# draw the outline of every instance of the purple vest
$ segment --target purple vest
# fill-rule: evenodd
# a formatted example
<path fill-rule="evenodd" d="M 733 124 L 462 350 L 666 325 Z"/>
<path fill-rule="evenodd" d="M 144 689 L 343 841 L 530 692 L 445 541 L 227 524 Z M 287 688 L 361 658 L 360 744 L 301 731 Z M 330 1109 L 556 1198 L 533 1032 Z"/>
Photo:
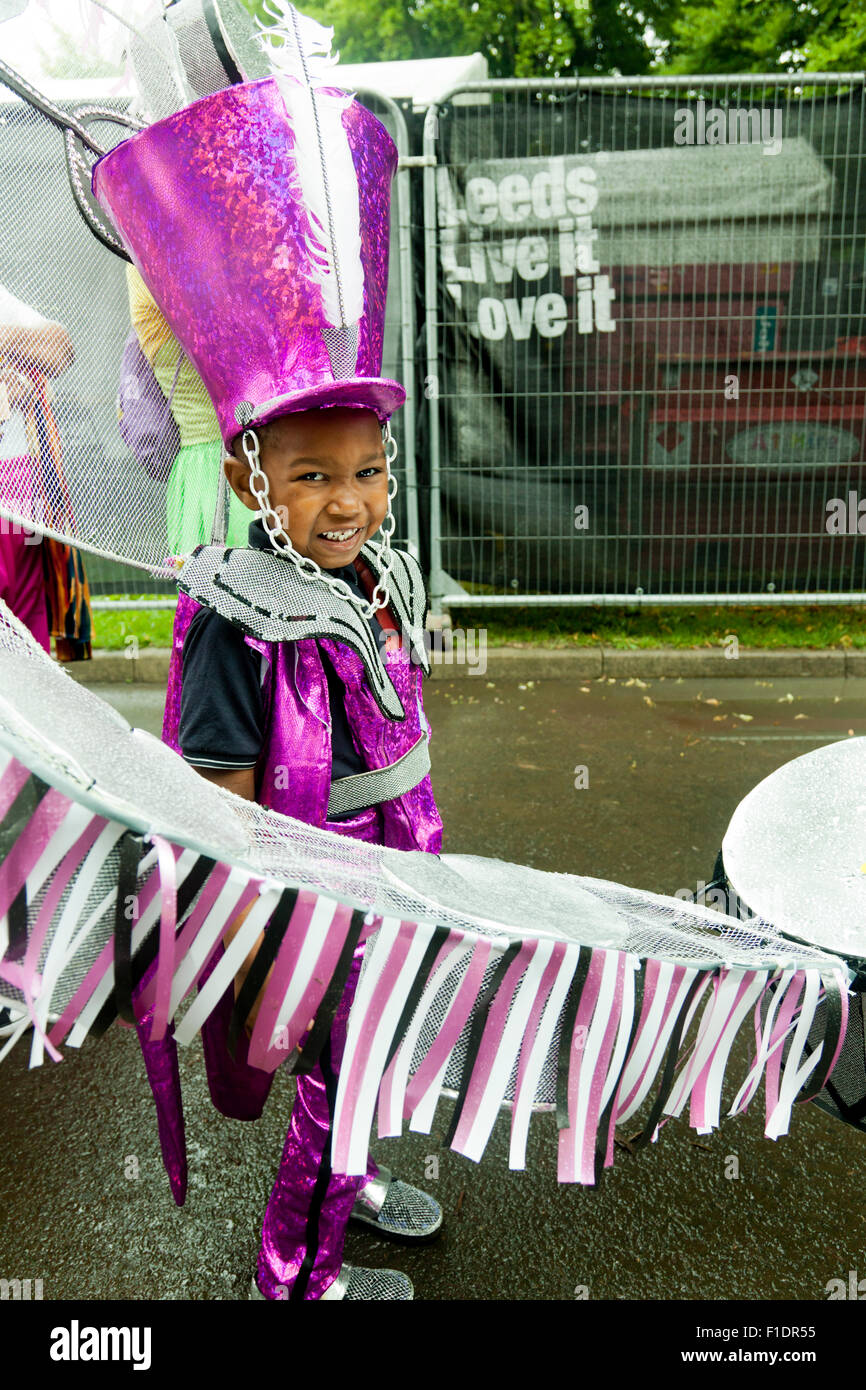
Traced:
<path fill-rule="evenodd" d="M 271 642 L 247 636 L 244 641 L 262 656 L 266 664 L 262 688 L 266 714 L 266 742 L 255 771 L 258 803 L 317 827 L 325 827 L 331 779 L 331 728 L 328 685 L 316 639 L 310 638 L 289 642 Z M 348 722 L 357 748 L 369 769 L 384 767 L 404 755 L 423 732 L 430 734 L 422 703 L 422 670 L 392 638 L 382 656 L 406 714 L 402 721 L 384 716 L 367 684 L 362 661 L 352 649 L 334 640 L 319 639 L 346 690 L 345 705 Z M 443 829 L 428 774 L 412 791 L 381 804 L 386 847 L 439 853 Z M 176 613 L 162 739 L 178 752 L 183 641 L 198 604 L 181 591 Z"/>

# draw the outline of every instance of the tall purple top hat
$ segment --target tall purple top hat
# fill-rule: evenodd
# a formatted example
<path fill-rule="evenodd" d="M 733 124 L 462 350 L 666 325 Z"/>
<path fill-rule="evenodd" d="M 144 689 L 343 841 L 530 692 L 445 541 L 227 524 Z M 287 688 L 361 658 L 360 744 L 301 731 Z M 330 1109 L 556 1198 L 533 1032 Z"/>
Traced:
<path fill-rule="evenodd" d="M 402 385 L 380 377 L 388 270 L 390 190 L 398 153 L 385 127 L 349 93 L 282 73 L 215 92 L 126 140 L 100 159 L 93 169 L 93 192 L 113 220 L 134 263 L 210 394 L 227 447 L 245 427 L 256 427 L 285 414 L 327 405 L 372 409 L 383 424 L 406 399 Z"/>

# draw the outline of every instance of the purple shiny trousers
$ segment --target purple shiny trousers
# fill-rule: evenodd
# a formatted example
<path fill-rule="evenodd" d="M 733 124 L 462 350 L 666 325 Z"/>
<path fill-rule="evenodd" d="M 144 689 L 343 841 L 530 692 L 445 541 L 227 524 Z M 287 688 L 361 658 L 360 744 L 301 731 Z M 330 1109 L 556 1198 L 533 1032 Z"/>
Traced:
<path fill-rule="evenodd" d="M 345 1045 L 348 1018 L 359 976 L 364 948 L 363 944 L 355 951 L 346 986 L 319 1061 L 310 1073 L 297 1077 L 297 1092 L 278 1173 L 265 1214 L 257 1272 L 258 1289 L 269 1299 L 314 1300 L 319 1298 L 339 1274 L 346 1229 L 359 1187 L 379 1170 L 370 1157 L 366 1177 L 333 1175 L 330 1168 L 330 1137 L 339 1071 Z M 353 838 L 381 844 L 384 831 L 379 810 L 374 807 L 342 822 L 328 823 L 325 828 Z"/>

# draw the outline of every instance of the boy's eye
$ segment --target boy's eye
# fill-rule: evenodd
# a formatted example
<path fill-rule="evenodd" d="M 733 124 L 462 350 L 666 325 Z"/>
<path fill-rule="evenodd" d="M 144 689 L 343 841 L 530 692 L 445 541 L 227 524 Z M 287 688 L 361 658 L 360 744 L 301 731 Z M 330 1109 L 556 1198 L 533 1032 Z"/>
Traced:
<path fill-rule="evenodd" d="M 297 482 L 302 481 L 318 481 L 323 479 L 327 476 L 321 471 L 310 471 L 296 477 L 293 481 Z M 359 471 L 357 476 L 361 478 L 372 477 L 385 471 L 379 466 L 372 465 Z"/>

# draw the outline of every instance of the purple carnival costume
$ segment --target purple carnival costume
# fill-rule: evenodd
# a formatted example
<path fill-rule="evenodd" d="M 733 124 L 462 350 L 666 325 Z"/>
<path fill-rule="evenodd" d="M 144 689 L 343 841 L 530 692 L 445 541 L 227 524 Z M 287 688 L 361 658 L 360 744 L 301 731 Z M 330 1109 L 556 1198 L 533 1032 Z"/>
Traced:
<path fill-rule="evenodd" d="M 594 1185 L 614 1160 L 615 1134 L 653 1095 L 647 1120 L 628 1147 L 645 1148 L 684 1107 L 701 1135 L 717 1127 L 742 1032 L 755 1042 L 729 1114 L 743 1113 L 764 1078 L 767 1136 L 786 1134 L 794 1102 L 830 1096 L 835 1114 L 864 1127 L 862 992 L 849 1015 L 848 992 L 862 971 L 862 794 L 866 739 L 806 755 L 755 790 L 732 822 L 713 878 L 774 919 L 737 920 L 699 905 L 600 880 L 437 851 L 441 829 L 432 796 L 420 687 L 425 597 L 416 561 L 390 549 L 391 517 L 339 580 L 294 551 L 269 498 L 255 427 L 289 412 L 343 405 L 376 412 L 386 442 L 403 387 L 380 379 L 389 187 L 395 149 L 369 113 L 308 71 L 318 28 L 290 8 L 279 54 L 296 34 L 297 70 L 209 95 L 198 86 L 145 109 L 159 123 L 108 154 L 95 171 L 98 211 L 84 212 L 83 159 L 69 165 L 76 204 L 101 241 L 134 261 L 208 385 L 227 445 L 238 431 L 261 512 L 246 549 L 226 550 L 217 507 L 208 544 L 170 568 L 159 488 L 141 486 L 147 467 L 92 490 L 68 537 L 156 572 L 182 570 L 165 736 L 185 757 L 145 735 L 60 671 L 0 603 L 0 1002 L 12 1015 L 0 1030 L 0 1059 L 29 1030 L 31 1067 L 121 1020 L 136 1026 L 157 1108 L 162 1152 L 178 1204 L 185 1198 L 186 1154 L 176 1049 L 202 1032 L 212 1100 L 224 1114 L 252 1120 L 262 1112 L 275 1070 L 297 1046 L 298 1098 L 264 1224 L 255 1295 L 269 1300 L 406 1299 L 412 1292 L 404 1275 L 341 1265 L 343 1232 L 350 1215 L 391 1236 L 430 1237 L 442 1216 L 433 1200 L 376 1169 L 367 1156 L 375 1112 L 381 1140 L 432 1130 L 440 1094 L 455 1100 L 444 1145 L 479 1162 L 504 1104 L 511 1108 L 509 1167 L 524 1170 L 531 1113 L 556 1110 L 558 1181 Z M 255 748 L 259 806 L 204 782 L 186 740 L 183 701 L 203 684 L 193 657 L 204 626 L 225 639 L 267 717 Z M 262 75 L 244 64 L 202 62 L 213 20 L 242 13 L 234 0 L 176 0 L 156 24 L 175 22 L 199 84 Z M 98 155 L 86 129 L 0 65 L 0 79 Z M 856 955 L 853 965 L 805 944 L 818 929 Z M 15 519 L 21 499 L 0 486 L 0 500 Z M 263 937 L 237 998 L 235 980 Z M 378 643 L 390 613 L 398 642 Z M 201 21 L 191 42 L 186 21 L 194 9 Z M 261 997 L 251 1037 L 244 1027 Z"/>
<path fill-rule="evenodd" d="M 422 638 L 426 601 L 418 562 L 390 549 L 392 477 L 382 545 L 368 543 L 361 554 L 376 580 L 369 604 L 295 551 L 269 501 L 267 479 L 259 467 L 257 427 L 290 412 L 337 406 L 373 410 L 396 454 L 387 421 L 406 396 L 402 385 L 380 377 L 388 266 L 390 189 L 397 150 L 382 124 L 352 97 L 312 76 L 311 49 L 324 47 L 321 30 L 291 8 L 299 58 L 297 71 L 233 86 L 189 106 L 112 149 L 94 166 L 93 187 L 139 272 L 209 391 L 227 450 L 240 434 L 271 549 L 260 551 L 201 547 L 182 563 L 164 730 L 164 740 L 177 750 L 184 642 L 191 620 L 203 605 L 233 624 L 262 659 L 266 735 L 256 774 L 259 801 L 308 823 L 398 849 L 439 852 L 442 828 L 431 790 L 420 680 L 429 668 Z M 257 1288 L 266 1298 L 407 1297 L 404 1275 L 372 1292 L 341 1267 L 344 1230 L 361 1191 L 357 1216 L 393 1235 L 402 1227 L 376 1221 L 402 1194 L 429 1203 L 427 1225 L 435 1234 L 442 1214 L 432 1200 L 382 1175 L 371 1159 L 366 1178 L 331 1176 L 329 1150 L 333 1098 L 362 952 L 360 924 L 344 954 L 345 989 L 334 1005 L 329 1033 L 318 1019 L 299 1063 L 298 1091 L 280 1170 L 266 1213 Z M 224 1113 L 245 1120 L 260 1115 L 273 1075 L 252 1065 L 231 987 L 202 1031 L 212 1099 Z M 183 1121 L 172 1038 L 150 1043 L 146 1013 L 138 1029 L 159 1113 L 163 1152 L 177 1201 L 186 1189 Z M 322 651 L 342 683 L 348 726 L 366 771 L 332 781 L 331 720 Z M 390 606 L 402 632 L 380 652 L 367 619 Z M 407 1216 L 401 1234 L 420 1234 L 424 1224 Z M 292 768 L 287 788 L 271 774 L 280 766 Z"/>

